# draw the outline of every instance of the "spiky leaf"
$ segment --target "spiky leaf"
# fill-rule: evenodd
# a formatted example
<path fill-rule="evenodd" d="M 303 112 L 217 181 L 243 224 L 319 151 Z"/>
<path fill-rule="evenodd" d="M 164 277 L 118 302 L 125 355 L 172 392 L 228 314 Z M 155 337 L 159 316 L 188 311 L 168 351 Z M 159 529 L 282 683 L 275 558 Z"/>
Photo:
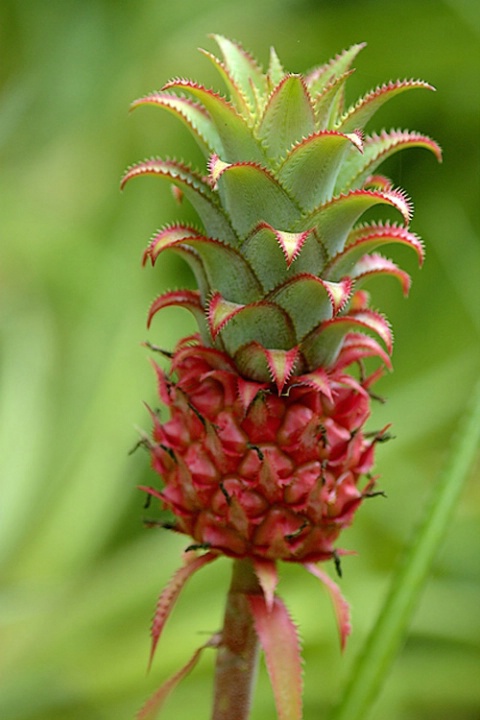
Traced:
<path fill-rule="evenodd" d="M 224 62 L 211 53 L 203 49 L 199 49 L 213 64 L 221 76 L 226 86 L 232 103 L 237 111 L 249 122 L 252 118 L 252 107 L 247 97 L 239 86 Z"/>
<path fill-rule="evenodd" d="M 276 563 L 273 561 L 258 558 L 254 560 L 254 568 L 264 594 L 266 604 L 269 612 L 273 609 L 275 591 L 278 583 L 278 573 Z"/>
<path fill-rule="evenodd" d="M 390 275 L 397 278 L 401 284 L 404 295 L 408 295 L 411 281 L 410 276 L 392 261 L 377 253 L 364 256 L 357 261 L 352 269 L 350 274 L 352 278 L 356 280 L 356 284 L 372 276 L 379 275 Z"/>
<path fill-rule="evenodd" d="M 347 638 L 351 631 L 350 614 L 349 607 L 338 586 L 325 572 L 321 570 L 319 566 L 313 563 L 307 563 L 305 566 L 307 570 L 321 581 L 328 591 L 333 604 L 338 627 L 341 649 L 345 649 Z"/>
<path fill-rule="evenodd" d="M 242 246 L 242 252 L 256 271 L 265 292 L 272 290 L 294 274 L 309 271 L 314 274 L 319 275 L 324 265 L 325 258 L 321 247 L 313 235 L 313 231 L 308 230 L 297 233 L 292 233 L 275 229 L 267 223 L 260 223 L 247 238 Z"/>
<path fill-rule="evenodd" d="M 154 300 L 149 309 L 147 321 L 147 327 L 150 327 L 153 318 L 155 314 L 166 307 L 182 307 L 190 311 L 194 316 L 197 321 L 199 327 L 203 338 L 208 342 L 208 335 L 205 331 L 206 329 L 204 309 L 201 300 L 199 291 L 183 290 L 177 290 L 162 294 Z"/>
<path fill-rule="evenodd" d="M 332 131 L 320 131 L 309 136 L 294 147 L 278 170 L 278 177 L 284 187 L 306 212 L 331 199 L 339 170 L 346 150 L 353 145 L 358 154 L 362 149 L 362 141 L 360 136 L 356 134 L 346 135 Z"/>
<path fill-rule="evenodd" d="M 210 167 L 211 174 L 215 179 L 225 206 L 234 228 L 238 235 L 243 239 L 261 222 L 265 222 L 275 227 L 285 228 L 291 226 L 292 219 L 300 216 L 299 210 L 275 178 L 263 167 L 253 163 L 221 164 L 220 158 L 213 158 Z"/>
<path fill-rule="evenodd" d="M 211 300 L 209 312 L 209 322 L 213 338 L 220 332 L 228 352 L 232 355 L 242 346 L 249 342 L 256 341 L 265 347 L 287 350 L 295 344 L 295 336 L 293 326 L 289 317 L 279 305 L 265 301 L 243 306 L 228 302 L 217 293 Z"/>
<path fill-rule="evenodd" d="M 353 61 L 358 54 L 366 45 L 366 43 L 358 43 L 343 51 L 327 63 L 312 70 L 306 75 L 306 80 L 307 86 L 311 95 L 315 96 L 322 92 L 331 82 L 336 80 L 343 76 L 349 69 Z"/>
<path fill-rule="evenodd" d="M 152 643 L 149 666 L 152 662 L 161 633 L 179 594 L 187 580 L 198 570 L 217 558 L 218 554 L 214 552 L 209 552 L 197 557 L 193 552 L 185 553 L 183 566 L 178 569 L 168 584 L 162 592 L 158 600 L 151 631 L 152 637 Z"/>
<path fill-rule="evenodd" d="M 424 89 L 435 90 L 430 84 L 420 80 L 400 80 L 385 84 L 368 93 L 364 96 L 346 112 L 336 125 L 336 129 L 344 133 L 353 131 L 357 129 L 363 129 L 368 122 L 382 105 L 394 97 L 406 91 L 413 89 Z"/>
<path fill-rule="evenodd" d="M 164 86 L 163 90 L 177 90 L 189 92 L 201 102 L 208 112 L 214 124 L 223 147 L 222 156 L 227 162 L 237 162 L 241 160 L 260 162 L 264 160 L 264 155 L 260 146 L 252 134 L 245 120 L 229 102 L 215 92 L 191 81 L 178 79 L 171 81 Z"/>
<path fill-rule="evenodd" d="M 315 121 L 312 103 L 303 79 L 298 75 L 287 75 L 276 87 L 269 99 L 257 130 L 258 136 L 263 143 L 268 157 L 274 161 L 278 161 L 298 141 L 314 132 L 315 128 Z"/>
<path fill-rule="evenodd" d="M 334 363 L 342 346 L 344 339 L 349 332 L 353 332 L 357 330 L 368 329 L 378 334 L 378 328 L 375 323 L 364 322 L 364 319 L 358 320 L 353 316 L 338 317 L 323 323 L 309 334 L 302 342 L 301 349 L 303 354 L 307 361 L 309 368 L 313 369 L 320 366 L 329 367 Z M 388 354 L 378 345 L 377 354 L 387 367 L 391 368 L 391 362 Z"/>
<path fill-rule="evenodd" d="M 389 223 L 384 224 L 372 223 L 353 230 L 348 237 L 345 249 L 334 257 L 325 269 L 325 277 L 331 280 L 339 280 L 345 275 L 350 274 L 358 261 L 381 245 L 396 243 L 403 244 L 413 249 L 416 253 L 420 264 L 422 264 L 424 255 L 423 244 L 419 237 L 402 226 L 393 225 Z"/>
<path fill-rule="evenodd" d="M 334 128 L 337 117 L 343 104 L 346 80 L 351 76 L 354 70 L 350 70 L 338 77 L 334 77 L 313 100 L 317 129 L 321 130 Z"/>
<path fill-rule="evenodd" d="M 296 380 L 299 384 L 308 386 L 325 396 L 331 402 L 333 402 L 332 390 L 330 380 L 327 371 L 323 368 L 317 368 L 311 372 L 297 376 Z"/>
<path fill-rule="evenodd" d="M 347 280 L 340 284 L 329 283 L 310 274 L 301 274 L 294 277 L 269 294 L 268 299 L 281 306 L 288 314 L 294 324 L 297 340 L 301 339 L 321 322 L 332 318 L 345 303 L 350 293 L 351 287 L 351 282 Z"/>
<path fill-rule="evenodd" d="M 379 135 L 373 134 L 365 140 L 362 155 L 351 152 L 344 160 L 335 187 L 336 192 L 340 192 L 346 188 L 354 188 L 361 187 L 366 179 L 371 175 L 382 162 L 395 153 L 406 148 L 421 147 L 428 149 L 435 154 L 439 162 L 442 158 L 442 152 L 437 143 L 427 136 L 414 132 L 391 130 L 390 132 L 382 131 Z"/>
<path fill-rule="evenodd" d="M 197 663 L 203 650 L 208 647 L 217 647 L 218 641 L 214 636 L 208 643 L 196 650 L 188 662 L 178 671 L 164 682 L 160 688 L 150 697 L 136 715 L 136 720 L 155 720 L 162 709 L 166 700 L 170 694 L 183 679 L 193 670 Z"/>
<path fill-rule="evenodd" d="M 217 130 L 209 114 L 203 106 L 189 98 L 181 97 L 165 92 L 154 92 L 132 102 L 131 110 L 144 105 L 152 105 L 166 109 L 183 121 L 194 136 L 207 157 L 213 152 L 219 153 L 223 153 L 223 146 Z"/>
<path fill-rule="evenodd" d="M 179 188 L 185 195 L 199 214 L 208 234 L 235 246 L 238 242 L 237 238 L 225 216 L 223 209 L 219 205 L 217 197 L 208 184 L 200 175 L 187 166 L 176 161 L 157 159 L 150 159 L 137 164 L 128 169 L 121 181 L 122 190 L 127 182 L 133 178 L 143 176 L 150 175 L 167 180 Z"/>
<path fill-rule="evenodd" d="M 265 654 L 266 662 L 274 694 L 279 720 L 301 720 L 302 714 L 302 673 L 299 642 L 296 629 L 282 601 L 278 597 L 274 598 L 273 607 L 269 609 L 265 600 L 261 595 L 249 595 L 249 602 L 260 643 Z"/>
<path fill-rule="evenodd" d="M 249 102 L 251 107 L 255 108 L 256 101 L 257 97 L 265 94 L 267 90 L 267 86 L 266 79 L 260 68 L 253 57 L 238 44 L 223 36 L 218 34 L 212 35 L 222 51 L 225 66 L 229 74 Z"/>
<path fill-rule="evenodd" d="M 362 333 L 357 333 L 349 332 L 343 340 L 339 354 L 335 362 L 335 368 L 340 369 L 345 368 L 366 358 L 372 357 L 379 358 L 384 362 L 385 366 L 391 369 L 391 362 L 387 355 L 375 339 Z M 343 377 L 343 383 L 349 384 L 353 379 L 349 374 Z M 384 368 L 380 367 L 373 375 L 373 377 L 379 377 L 383 372 Z"/>
<path fill-rule="evenodd" d="M 355 222 L 370 208 L 380 204 L 391 206 L 400 212 L 407 224 L 411 218 L 412 210 L 411 203 L 403 192 L 398 190 L 390 190 L 385 192 L 369 190 L 356 190 L 336 197 L 327 204 L 322 206 L 311 213 L 302 223 L 310 227 L 313 225 L 323 246 L 331 258 L 343 250 L 347 238 Z"/>
<path fill-rule="evenodd" d="M 267 348 L 259 342 L 251 341 L 240 347 L 235 354 L 235 362 L 240 372 L 251 378 L 260 382 L 274 382 L 280 396 L 286 383 L 295 371 L 299 355 L 299 350 L 296 346 L 288 350 L 284 350 L 276 348 Z"/>
<path fill-rule="evenodd" d="M 269 66 L 267 74 L 267 78 L 268 86 L 270 90 L 279 84 L 286 74 L 275 50 L 272 46 L 270 49 L 270 57 Z"/>

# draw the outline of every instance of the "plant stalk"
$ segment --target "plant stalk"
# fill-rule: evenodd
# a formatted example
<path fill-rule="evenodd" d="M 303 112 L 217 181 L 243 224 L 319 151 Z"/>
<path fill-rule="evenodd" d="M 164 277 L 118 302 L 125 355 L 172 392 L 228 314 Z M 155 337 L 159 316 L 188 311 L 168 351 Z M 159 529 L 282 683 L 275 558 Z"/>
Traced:
<path fill-rule="evenodd" d="M 259 644 L 247 596 L 262 593 L 251 560 L 234 560 L 231 584 L 227 597 L 222 634 L 216 662 L 214 702 L 212 720 L 247 720 L 250 712 L 251 700 L 257 669 Z"/>

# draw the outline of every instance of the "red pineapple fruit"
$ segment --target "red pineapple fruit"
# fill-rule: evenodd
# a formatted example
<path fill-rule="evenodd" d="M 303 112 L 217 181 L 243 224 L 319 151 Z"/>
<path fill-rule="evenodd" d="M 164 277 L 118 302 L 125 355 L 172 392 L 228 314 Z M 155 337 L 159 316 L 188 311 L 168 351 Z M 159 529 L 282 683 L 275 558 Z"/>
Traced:
<path fill-rule="evenodd" d="M 363 286 L 371 276 L 386 274 L 396 277 L 407 295 L 410 282 L 408 274 L 376 250 L 387 244 L 400 243 L 410 247 L 423 262 L 423 244 L 408 228 L 413 208 L 405 193 L 376 171 L 383 160 L 406 147 L 426 147 L 441 160 L 441 150 L 432 139 L 415 132 L 393 130 L 365 136 L 363 128 L 382 104 L 404 91 L 432 87 L 418 80 L 390 82 L 370 92 L 345 111 L 344 88 L 354 58 L 364 45 L 358 44 L 303 76 L 284 71 L 273 49 L 266 74 L 240 45 L 216 34 L 223 60 L 206 52 L 227 85 L 229 100 L 193 81 L 175 80 L 133 104 L 162 106 L 185 123 L 206 154 L 207 176 L 173 160 L 151 159 L 129 168 L 122 181 L 149 174 L 165 179 L 196 208 L 204 229 L 200 230 L 180 223 L 165 227 L 154 235 L 143 258 L 153 264 L 166 249 L 182 256 L 192 268 L 199 289 L 169 291 L 156 299 L 149 310 L 148 325 L 160 309 L 173 305 L 190 310 L 198 322 L 198 334 L 181 340 L 172 355 L 169 373 L 156 366 L 160 398 L 171 412 L 164 423 L 153 413 L 153 437 L 148 444 L 154 469 L 161 478 L 161 488 L 142 488 L 176 516 L 172 528 L 193 538 L 184 563 L 160 598 L 153 624 L 153 654 L 167 617 L 184 582 L 194 571 L 223 554 L 235 559 L 235 567 L 223 629 L 209 644 L 218 648 L 214 718 L 247 718 L 257 638 L 264 649 L 280 719 L 301 718 L 300 660 L 295 629 L 276 591 L 278 560 L 300 563 L 325 583 L 336 605 L 342 647 L 349 630 L 348 609 L 336 586 L 316 563 L 333 558 L 339 566 L 338 535 L 349 525 L 365 497 L 372 495 L 375 481 L 371 474 L 376 443 L 385 437 L 385 430 L 371 437 L 363 428 L 370 413 L 371 387 L 390 362 L 392 335 L 387 319 L 372 307 Z M 141 718 L 153 717 L 168 692 L 196 661 L 198 652 L 189 664 L 161 688 L 139 714 Z M 358 222 L 367 210 L 382 204 L 399 213 L 400 222 Z M 375 356 L 381 367 L 368 375 L 362 361 Z"/>

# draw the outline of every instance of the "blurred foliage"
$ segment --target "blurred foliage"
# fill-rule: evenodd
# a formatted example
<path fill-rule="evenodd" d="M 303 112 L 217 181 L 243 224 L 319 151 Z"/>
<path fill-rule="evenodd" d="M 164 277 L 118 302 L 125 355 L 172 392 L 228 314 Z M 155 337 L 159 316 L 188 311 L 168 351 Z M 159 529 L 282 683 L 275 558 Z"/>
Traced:
<path fill-rule="evenodd" d="M 397 157 L 387 169 L 414 198 L 417 209 L 413 227 L 427 242 L 427 262 L 420 274 L 409 257 L 414 283 L 407 303 L 394 283 L 378 283 L 373 289 L 396 331 L 395 373 L 381 382 L 388 403 L 374 408 L 373 428 L 393 421 L 396 440 L 378 450 L 378 468 L 389 500 L 371 500 L 343 541 L 360 555 L 345 558 L 342 589 L 353 605 L 354 632 L 344 658 L 339 654 L 331 608 L 315 584 L 294 567 L 283 569 L 282 592 L 302 630 L 306 663 L 305 718 L 319 718 L 333 704 L 349 666 L 373 623 L 391 577 L 393 564 L 434 485 L 452 433 L 479 370 L 479 243 L 480 13 L 476 0 L 412 1 L 243 0 L 241 10 L 235 1 L 93 0 L 2 0 L 0 7 L 0 350 L 0 716 L 6 720 L 118 720 L 131 717 L 154 687 L 184 661 L 207 633 L 219 628 L 229 563 L 221 561 L 192 579 L 171 618 L 151 675 L 145 679 L 149 622 L 158 592 L 177 565 L 185 542 L 162 531 L 144 529 L 143 496 L 135 487 L 150 477 L 146 456 L 128 453 L 137 440 L 136 428 L 150 425 L 142 400 L 154 402 L 154 380 L 143 348 L 145 311 L 153 295 L 189 280 L 184 267 L 169 257 L 154 271 L 140 269 L 141 252 L 154 228 L 178 216 L 178 208 L 162 183 L 146 180 L 118 193 L 119 178 L 126 165 L 151 154 L 201 158 L 183 128 L 168 115 L 150 108 L 128 116 L 128 102 L 179 74 L 210 83 L 214 72 L 195 50 L 199 46 L 212 47 L 206 34 L 216 31 L 236 38 L 265 61 L 272 43 L 288 69 L 302 71 L 357 41 L 368 41 L 350 84 L 351 100 L 379 82 L 398 77 L 422 77 L 436 86 L 439 92 L 404 95 L 379 113 L 376 128 L 400 125 L 432 134 L 444 147 L 445 161 L 439 169 L 429 154 L 414 150 Z M 463 495 L 403 649 L 375 706 L 371 720 L 474 720 L 480 706 L 479 483 L 473 476 Z M 213 652 L 168 702 L 177 720 L 208 717 Z M 174 310 L 156 323 L 148 338 L 166 348 L 191 328 L 188 318 Z M 273 717 L 273 701 L 262 669 L 253 718 Z"/>

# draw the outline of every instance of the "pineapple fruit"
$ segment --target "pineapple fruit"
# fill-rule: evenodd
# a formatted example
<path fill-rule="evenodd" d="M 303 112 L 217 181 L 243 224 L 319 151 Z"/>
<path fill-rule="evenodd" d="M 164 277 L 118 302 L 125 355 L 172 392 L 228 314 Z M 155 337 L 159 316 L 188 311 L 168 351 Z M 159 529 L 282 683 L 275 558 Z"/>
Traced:
<path fill-rule="evenodd" d="M 417 132 L 395 130 L 365 135 L 364 128 L 381 105 L 405 91 L 432 87 L 421 80 L 394 81 L 376 88 L 345 109 L 345 84 L 352 71 L 351 64 L 364 45 L 359 43 L 304 75 L 285 72 L 273 48 L 266 74 L 240 44 L 215 34 L 222 58 L 203 52 L 221 74 L 229 99 L 195 82 L 178 78 L 132 104 L 134 108 L 150 104 L 170 111 L 186 125 L 205 153 L 205 167 L 199 172 L 176 160 L 150 159 L 128 169 L 121 185 L 138 176 L 153 175 L 171 182 L 177 197 L 189 200 L 202 222 L 198 227 L 175 222 L 155 233 L 143 257 L 153 265 L 165 250 L 179 254 L 192 269 L 198 288 L 173 290 L 160 295 L 149 308 L 148 325 L 162 308 L 176 306 L 190 310 L 198 324 L 198 334 L 182 339 L 170 356 L 169 373 L 155 365 L 160 398 L 171 414 L 165 421 L 152 412 L 153 434 L 147 445 L 162 486 L 142 488 L 175 516 L 171 528 L 192 538 L 184 565 L 160 599 L 153 625 L 153 649 L 180 587 L 195 570 L 223 554 L 252 567 L 259 586 L 249 607 L 269 664 L 277 662 L 271 643 L 277 619 L 288 634 L 292 625 L 276 593 L 276 560 L 300 563 L 326 583 L 335 601 L 343 645 L 349 628 L 345 605 L 335 586 L 316 563 L 332 559 L 339 565 L 338 535 L 349 525 L 363 500 L 374 493 L 373 461 L 376 443 L 385 438 L 385 430 L 370 435 L 363 429 L 370 412 L 373 384 L 391 363 L 392 333 L 387 319 L 371 305 L 365 286 L 371 276 L 392 275 L 407 295 L 411 281 L 407 273 L 378 251 L 388 244 L 406 244 L 423 262 L 423 243 L 409 228 L 413 207 L 406 193 L 377 171 L 382 161 L 407 147 L 425 147 L 441 159 L 440 147 L 430 138 Z M 360 221 L 367 209 L 384 205 L 398 215 L 398 221 Z M 364 360 L 378 358 L 380 366 L 366 373 Z"/>

